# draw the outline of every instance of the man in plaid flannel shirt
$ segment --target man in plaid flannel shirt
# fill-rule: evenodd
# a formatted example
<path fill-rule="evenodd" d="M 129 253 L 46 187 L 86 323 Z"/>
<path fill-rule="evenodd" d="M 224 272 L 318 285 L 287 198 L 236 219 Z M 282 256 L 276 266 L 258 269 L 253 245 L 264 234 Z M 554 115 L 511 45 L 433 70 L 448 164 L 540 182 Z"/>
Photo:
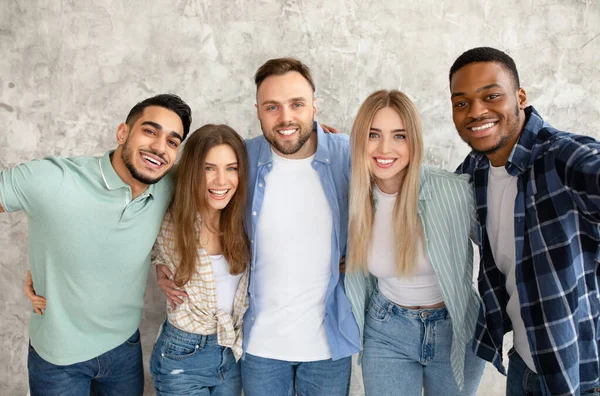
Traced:
<path fill-rule="evenodd" d="M 474 149 L 456 171 L 470 174 L 476 191 L 480 243 L 481 265 L 478 283 L 484 305 L 480 311 L 475 337 L 474 348 L 479 356 L 491 362 L 503 373 L 502 348 L 504 333 L 513 330 L 514 346 L 509 352 L 507 395 L 580 395 L 600 395 L 599 370 L 600 304 L 599 293 L 600 229 L 600 144 L 592 138 L 560 131 L 547 124 L 532 106 L 527 106 L 526 93 L 521 87 L 513 59 L 497 49 L 484 47 L 470 50 L 462 54 L 450 69 L 450 86 L 454 122 L 460 137 Z"/>

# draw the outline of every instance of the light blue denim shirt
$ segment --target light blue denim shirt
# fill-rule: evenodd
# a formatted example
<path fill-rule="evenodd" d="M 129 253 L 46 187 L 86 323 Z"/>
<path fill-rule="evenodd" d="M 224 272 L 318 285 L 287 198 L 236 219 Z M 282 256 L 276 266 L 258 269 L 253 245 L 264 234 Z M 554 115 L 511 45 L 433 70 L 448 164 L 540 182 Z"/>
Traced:
<path fill-rule="evenodd" d="M 312 165 L 320 178 L 323 189 L 331 208 L 333 219 L 333 231 L 331 237 L 331 275 L 326 292 L 325 311 L 325 327 L 331 355 L 333 360 L 344 358 L 358 352 L 360 348 L 360 338 L 358 326 L 352 313 L 352 307 L 344 291 L 343 278 L 339 273 L 339 261 L 346 251 L 348 216 L 348 190 L 350 178 L 350 164 L 349 139 L 347 135 L 324 133 L 320 125 L 315 122 L 314 126 L 318 135 L 318 145 Z M 254 298 L 258 286 L 253 275 L 255 268 L 261 264 L 257 254 L 257 240 L 256 229 L 261 212 L 265 189 L 265 179 L 273 167 L 271 144 L 261 135 L 246 142 L 249 161 L 249 173 L 248 202 L 245 219 L 245 227 L 251 245 L 252 259 L 250 266 L 249 293 L 249 307 L 244 318 L 244 350 L 246 350 L 256 315 L 261 309 Z"/>
<path fill-rule="evenodd" d="M 472 344 L 477 316 L 481 301 L 473 282 L 473 249 L 470 238 L 478 241 L 474 193 L 468 177 L 458 175 L 439 169 L 422 166 L 418 206 L 418 214 L 422 224 L 424 241 L 424 250 L 435 271 L 446 307 L 452 321 L 453 337 L 451 349 L 451 366 L 457 384 L 461 390 L 464 384 L 464 365 L 466 348 L 472 349 Z M 376 279 L 371 275 L 366 275 L 361 271 L 354 271 L 346 274 L 345 285 L 348 296 L 352 304 L 362 337 L 365 318 L 365 313 Z"/>

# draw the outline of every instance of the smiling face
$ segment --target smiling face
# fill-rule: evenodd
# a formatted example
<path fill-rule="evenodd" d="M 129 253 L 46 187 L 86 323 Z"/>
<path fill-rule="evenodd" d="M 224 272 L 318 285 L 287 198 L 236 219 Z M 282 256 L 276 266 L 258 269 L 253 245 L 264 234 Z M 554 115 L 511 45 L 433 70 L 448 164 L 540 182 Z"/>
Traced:
<path fill-rule="evenodd" d="M 486 155 L 494 166 L 499 166 L 505 164 L 519 136 L 525 122 L 526 92 L 521 88 L 516 88 L 513 77 L 501 64 L 494 62 L 479 62 L 465 65 L 453 75 L 450 85 L 454 124 L 460 136 L 473 150 Z"/>
<path fill-rule="evenodd" d="M 180 118 L 175 112 L 159 106 L 150 106 L 145 108 L 142 114 L 131 127 L 124 123 L 120 125 L 117 131 L 117 139 L 120 144 L 117 155 L 120 155 L 120 159 L 130 175 L 119 175 L 128 183 L 130 178 L 144 185 L 154 184 L 159 181 L 175 163 L 178 150 L 181 143 L 183 132 L 183 126 Z"/>
<path fill-rule="evenodd" d="M 405 176 L 410 159 L 410 150 L 404 123 L 399 114 L 392 107 L 384 107 L 376 112 L 370 127 L 368 138 L 367 148 L 370 171 L 374 178 L 377 185 L 383 192 L 392 194 L 398 192 Z"/>
<path fill-rule="evenodd" d="M 210 149 L 206 156 L 204 166 L 206 181 L 206 192 L 205 190 L 206 201 L 209 207 L 209 211 L 215 212 L 224 209 L 228 204 L 234 195 L 237 189 L 239 181 L 239 177 L 238 170 L 239 166 L 237 157 L 232 147 L 227 144 L 221 144 Z"/>
<path fill-rule="evenodd" d="M 314 101 L 312 88 L 308 81 L 298 72 L 289 72 L 282 75 L 272 75 L 268 77 L 260 84 L 257 94 L 257 114 L 264 136 L 276 152 L 283 157 L 294 159 L 305 158 L 313 154 L 316 149 L 316 134 L 314 144 L 311 144 L 310 139 L 313 134 L 313 125 L 316 108 Z"/>

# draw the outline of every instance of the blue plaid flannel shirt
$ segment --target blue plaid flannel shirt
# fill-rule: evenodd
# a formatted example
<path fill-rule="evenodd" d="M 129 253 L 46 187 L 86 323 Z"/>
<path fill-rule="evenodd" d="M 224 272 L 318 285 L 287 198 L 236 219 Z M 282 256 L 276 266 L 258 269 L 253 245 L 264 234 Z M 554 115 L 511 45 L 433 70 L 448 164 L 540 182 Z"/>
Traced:
<path fill-rule="evenodd" d="M 537 373 L 541 376 L 544 395 L 576 394 L 599 385 L 600 296 L 600 143 L 591 138 L 559 131 L 546 124 L 532 106 L 526 109 L 526 124 L 505 166 L 509 174 L 518 177 L 518 192 L 515 203 L 514 224 L 516 259 L 515 273 L 521 311 Z M 476 194 L 481 260 L 478 285 L 484 304 L 480 309 L 473 348 L 479 356 L 493 363 L 500 372 L 506 374 L 502 362 L 502 346 L 504 334 L 513 328 L 506 311 L 508 296 L 505 287 L 505 277 L 495 264 L 486 230 L 488 171 L 490 163 L 484 155 L 472 152 L 457 169 L 457 173 L 471 174 Z"/>

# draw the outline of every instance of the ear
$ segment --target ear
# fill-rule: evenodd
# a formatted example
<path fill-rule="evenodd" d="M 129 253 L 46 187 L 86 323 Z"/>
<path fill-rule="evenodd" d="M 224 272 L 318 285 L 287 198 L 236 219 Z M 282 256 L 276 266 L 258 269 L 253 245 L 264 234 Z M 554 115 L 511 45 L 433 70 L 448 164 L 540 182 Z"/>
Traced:
<path fill-rule="evenodd" d="M 520 110 L 524 110 L 527 106 L 527 96 L 526 92 L 523 88 L 519 88 L 518 93 L 519 108 Z"/>
<path fill-rule="evenodd" d="M 257 104 L 253 105 L 255 106 L 257 119 L 260 121 L 260 117 L 258 105 Z"/>
<path fill-rule="evenodd" d="M 313 117 L 316 116 L 316 115 L 318 111 L 316 103 L 317 99 L 315 99 L 317 98 L 313 99 L 313 104 L 312 102 L 313 108 Z"/>
<path fill-rule="evenodd" d="M 129 133 L 129 128 L 127 124 L 125 123 L 121 123 L 118 127 L 116 133 L 116 138 L 119 145 L 123 145 L 127 140 Z"/>

